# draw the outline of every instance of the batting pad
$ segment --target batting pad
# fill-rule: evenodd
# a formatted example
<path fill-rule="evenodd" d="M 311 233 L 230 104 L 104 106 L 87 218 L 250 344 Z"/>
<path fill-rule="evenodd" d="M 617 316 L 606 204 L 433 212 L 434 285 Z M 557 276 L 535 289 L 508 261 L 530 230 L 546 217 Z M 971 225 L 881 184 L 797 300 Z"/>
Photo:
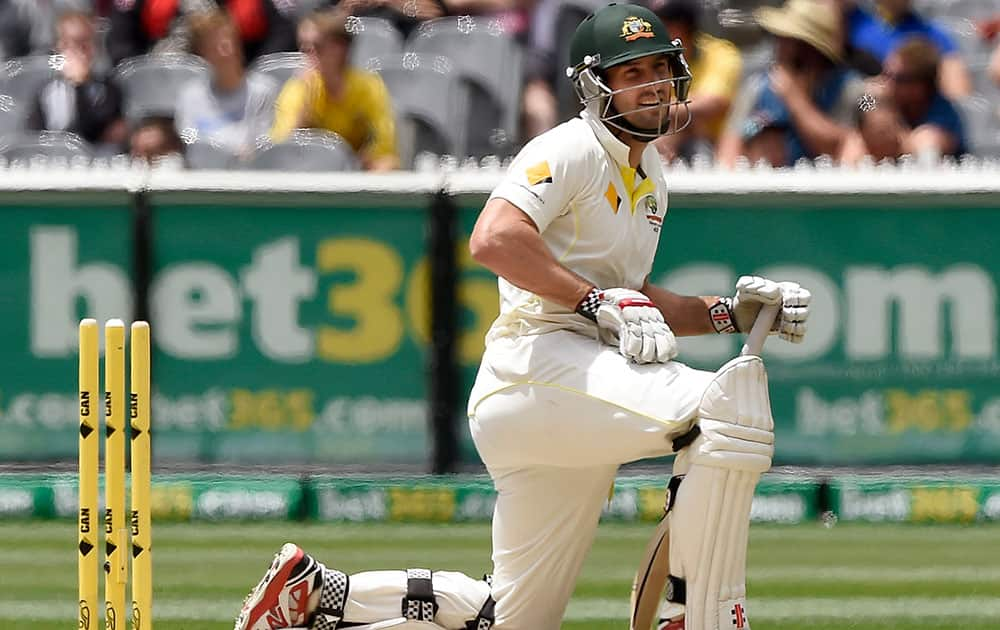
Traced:
<path fill-rule="evenodd" d="M 386 630 L 390 629 L 397 630 L 447 630 L 446 628 L 436 623 L 431 622 L 410 620 L 402 617 L 398 618 L 355 627 L 351 630 Z"/>
<path fill-rule="evenodd" d="M 722 367 L 703 395 L 698 412 L 701 434 L 678 457 L 675 468 L 687 469 L 670 516 L 670 540 L 669 559 L 671 574 L 685 581 L 685 630 L 750 630 L 746 609 L 745 572 L 750 510 L 755 487 L 761 474 L 770 468 L 773 451 L 773 424 L 765 369 L 759 356 L 743 356 L 732 360 Z"/>

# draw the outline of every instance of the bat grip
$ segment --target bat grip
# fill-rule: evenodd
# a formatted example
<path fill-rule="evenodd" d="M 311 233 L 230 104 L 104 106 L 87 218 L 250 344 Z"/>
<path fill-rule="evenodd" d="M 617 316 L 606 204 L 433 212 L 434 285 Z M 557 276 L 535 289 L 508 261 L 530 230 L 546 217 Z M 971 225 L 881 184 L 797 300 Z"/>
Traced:
<path fill-rule="evenodd" d="M 759 356 L 763 349 L 764 343 L 777 316 L 781 305 L 779 304 L 764 305 L 761 309 L 744 344 L 740 353 L 741 356 L 754 355 Z"/>

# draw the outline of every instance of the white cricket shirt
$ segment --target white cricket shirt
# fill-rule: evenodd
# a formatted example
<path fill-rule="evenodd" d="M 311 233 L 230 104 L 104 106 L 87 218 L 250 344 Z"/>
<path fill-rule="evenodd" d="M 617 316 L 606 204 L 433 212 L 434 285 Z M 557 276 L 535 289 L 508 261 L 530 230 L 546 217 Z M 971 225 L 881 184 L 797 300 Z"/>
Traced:
<path fill-rule="evenodd" d="M 584 110 L 579 118 L 570 120 L 534 138 L 517 155 L 503 180 L 492 193 L 490 198 L 503 198 L 522 210 L 535 222 L 543 240 L 561 264 L 600 287 L 640 289 L 651 269 L 667 207 L 667 191 L 660 158 L 654 146 L 646 145 L 638 170 L 628 164 L 628 146 L 613 136 L 603 123 Z M 499 337 L 530 335 L 565 329 L 594 334 L 593 322 L 560 305 L 549 302 L 500 278 L 500 314 L 487 335 L 487 343 Z"/>

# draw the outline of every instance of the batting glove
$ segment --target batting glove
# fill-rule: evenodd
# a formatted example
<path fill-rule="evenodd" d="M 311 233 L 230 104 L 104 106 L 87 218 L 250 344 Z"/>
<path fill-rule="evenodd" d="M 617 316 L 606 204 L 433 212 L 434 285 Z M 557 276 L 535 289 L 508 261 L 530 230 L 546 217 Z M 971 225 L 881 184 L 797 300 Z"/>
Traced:
<path fill-rule="evenodd" d="M 594 321 L 598 326 L 600 338 L 606 343 L 617 346 L 623 356 L 638 363 L 662 363 L 672 360 L 677 354 L 677 343 L 674 335 L 662 316 L 661 312 L 649 298 L 640 292 L 624 288 L 602 289 L 594 288 L 579 304 L 576 311 Z"/>
<path fill-rule="evenodd" d="M 806 320 L 809 314 L 810 292 L 795 282 L 777 282 L 755 276 L 741 276 L 737 282 L 735 297 L 722 299 L 710 308 L 711 319 L 718 333 L 749 332 L 762 306 L 766 304 L 781 304 L 781 309 L 772 327 L 771 332 L 792 343 L 802 343 L 807 330 Z"/>

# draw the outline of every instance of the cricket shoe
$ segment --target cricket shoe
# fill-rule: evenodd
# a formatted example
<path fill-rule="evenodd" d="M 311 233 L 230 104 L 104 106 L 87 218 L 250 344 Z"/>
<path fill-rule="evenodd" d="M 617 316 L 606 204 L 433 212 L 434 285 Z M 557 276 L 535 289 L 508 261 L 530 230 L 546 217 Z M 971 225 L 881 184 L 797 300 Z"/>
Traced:
<path fill-rule="evenodd" d="M 668 601 L 663 603 L 661 610 L 660 618 L 656 626 L 656 630 L 684 630 L 685 610 L 683 605 Z"/>
<path fill-rule="evenodd" d="M 245 599 L 240 613 L 236 620 L 234 630 L 275 630 L 293 628 L 307 628 L 312 626 L 314 615 L 309 606 L 312 594 L 323 585 L 324 566 L 307 554 L 295 544 L 286 543 L 275 556 L 264 576 Z"/>
<path fill-rule="evenodd" d="M 657 626 L 657 630 L 684 630 L 684 616 L 679 618 L 667 619 L 660 619 Z"/>

